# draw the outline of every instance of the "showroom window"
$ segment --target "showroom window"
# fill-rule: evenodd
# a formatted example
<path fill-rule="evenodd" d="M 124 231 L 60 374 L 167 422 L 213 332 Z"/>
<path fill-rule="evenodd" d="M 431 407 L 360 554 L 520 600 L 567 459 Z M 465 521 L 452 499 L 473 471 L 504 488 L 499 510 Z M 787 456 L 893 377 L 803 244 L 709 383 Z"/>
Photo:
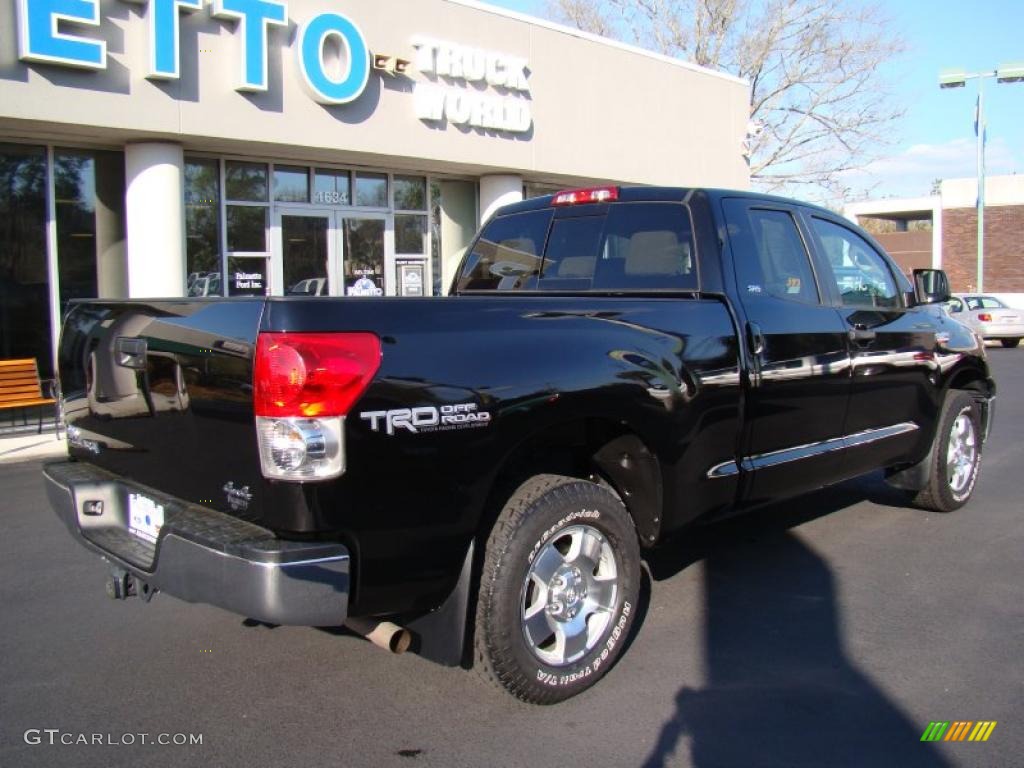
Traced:
<path fill-rule="evenodd" d="M 317 168 L 314 173 L 313 204 L 344 205 L 350 205 L 350 188 L 351 184 L 349 171 Z"/>
<path fill-rule="evenodd" d="M 53 375 L 50 327 L 50 297 L 46 243 L 46 149 L 42 147 L 0 144 L 0 358 L 36 358 L 42 376 L 49 377 Z"/>
<path fill-rule="evenodd" d="M 355 186 L 355 205 L 359 207 L 388 208 L 388 178 L 386 173 L 357 172 Z"/>
<path fill-rule="evenodd" d="M 227 292 L 228 296 L 251 295 L 265 295 L 269 288 L 268 257 L 269 195 L 269 172 L 267 163 L 225 161 Z"/>
<path fill-rule="evenodd" d="M 60 315 L 65 313 L 71 300 L 93 298 L 99 296 L 116 297 L 126 295 L 126 276 L 124 268 L 124 195 L 125 187 L 123 152 L 65 149 L 55 149 L 53 153 Z"/>
<path fill-rule="evenodd" d="M 52 378 L 54 345 L 60 320 L 72 300 L 126 296 L 124 204 L 125 188 L 123 152 L 8 144 L 0 144 L 0 358 L 36 358 L 42 378 Z"/>
<path fill-rule="evenodd" d="M 213 159 L 185 158 L 185 196 L 187 271 L 186 296 L 207 296 L 223 294 L 222 264 L 220 234 L 220 181 L 219 162 Z"/>
<path fill-rule="evenodd" d="M 394 223 L 396 255 L 424 255 L 426 251 L 427 223 L 427 185 L 425 176 L 396 176 L 394 178 L 394 206 L 395 212 Z"/>
<path fill-rule="evenodd" d="M 281 165 L 274 165 L 274 200 L 278 202 L 299 203 L 308 203 L 310 199 L 309 192 L 309 168 Z"/>

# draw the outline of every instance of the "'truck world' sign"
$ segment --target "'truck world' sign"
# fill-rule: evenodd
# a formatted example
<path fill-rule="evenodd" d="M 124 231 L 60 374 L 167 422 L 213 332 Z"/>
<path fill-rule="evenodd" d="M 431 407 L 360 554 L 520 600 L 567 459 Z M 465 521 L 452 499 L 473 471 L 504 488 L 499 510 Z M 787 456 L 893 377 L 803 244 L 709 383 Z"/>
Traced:
<path fill-rule="evenodd" d="M 415 115 L 425 122 L 441 122 L 507 133 L 526 133 L 532 125 L 526 59 L 416 36 L 412 42 L 418 70 L 435 82 L 417 82 L 414 95 Z M 371 53 L 365 37 L 354 21 L 339 12 L 328 11 L 313 16 L 298 25 L 295 48 L 299 72 L 313 99 L 327 105 L 342 105 L 358 99 L 366 88 L 371 70 Z M 101 26 L 99 0 L 17 0 L 19 56 L 22 61 L 100 71 L 107 68 L 106 42 L 90 37 L 84 28 Z M 231 26 L 242 41 L 237 90 L 243 92 L 262 92 L 268 90 L 268 35 L 272 27 L 288 27 L 288 4 L 274 0 L 211 0 L 209 14 Z M 180 79 L 181 16 L 203 10 L 206 0 L 122 0 L 145 8 L 149 36 L 148 79 L 167 81 Z M 333 63 L 329 52 L 340 49 L 344 64 Z M 438 84 L 439 79 L 461 87 L 446 87 Z M 489 86 L 488 92 L 476 90 L 479 85 Z"/>

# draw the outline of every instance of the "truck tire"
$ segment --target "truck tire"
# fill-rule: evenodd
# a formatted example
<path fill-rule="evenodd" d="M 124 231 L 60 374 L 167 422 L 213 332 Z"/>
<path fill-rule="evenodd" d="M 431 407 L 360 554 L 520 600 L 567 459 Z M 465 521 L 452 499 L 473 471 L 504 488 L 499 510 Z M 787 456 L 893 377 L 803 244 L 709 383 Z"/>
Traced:
<path fill-rule="evenodd" d="M 941 512 L 951 512 L 963 506 L 970 498 L 976 483 L 980 467 L 982 444 L 982 432 L 979 406 L 975 398 L 968 392 L 950 389 L 943 406 L 931 454 L 932 463 L 928 485 L 915 496 L 914 503 L 923 508 Z"/>
<path fill-rule="evenodd" d="M 556 475 L 537 475 L 519 487 L 507 502 L 488 537 L 477 605 L 475 636 L 476 664 L 482 675 L 525 702 L 547 705 L 565 700 L 593 686 L 608 670 L 625 645 L 637 608 L 641 574 L 639 546 L 633 522 L 623 504 L 611 491 L 592 482 Z"/>
<path fill-rule="evenodd" d="M 1021 338 L 1005 338 L 1000 340 L 1003 347 L 1006 348 L 1015 348 L 1019 345 Z"/>

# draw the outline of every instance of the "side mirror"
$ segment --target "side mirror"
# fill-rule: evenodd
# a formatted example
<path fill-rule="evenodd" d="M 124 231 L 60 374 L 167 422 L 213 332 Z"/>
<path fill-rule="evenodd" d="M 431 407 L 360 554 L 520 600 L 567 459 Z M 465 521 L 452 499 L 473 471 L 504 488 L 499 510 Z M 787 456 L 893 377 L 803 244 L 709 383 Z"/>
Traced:
<path fill-rule="evenodd" d="M 942 303 L 949 301 L 950 293 L 948 277 L 944 271 L 932 269 L 913 269 L 915 302 L 919 305 Z"/>

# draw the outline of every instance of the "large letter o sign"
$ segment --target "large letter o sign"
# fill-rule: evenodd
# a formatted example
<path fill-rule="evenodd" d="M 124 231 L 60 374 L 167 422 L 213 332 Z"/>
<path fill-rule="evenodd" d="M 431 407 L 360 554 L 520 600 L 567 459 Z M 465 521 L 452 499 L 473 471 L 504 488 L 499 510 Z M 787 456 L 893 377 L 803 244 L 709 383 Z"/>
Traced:
<path fill-rule="evenodd" d="M 356 25 L 346 17 L 335 13 L 324 13 L 312 19 L 301 32 L 298 48 L 300 67 L 304 78 L 318 102 L 329 104 L 343 104 L 355 100 L 364 90 L 369 76 L 369 53 L 364 37 Z M 347 54 L 349 70 L 341 80 L 334 80 L 326 74 L 323 57 L 325 44 L 330 37 L 337 37 Z"/>

